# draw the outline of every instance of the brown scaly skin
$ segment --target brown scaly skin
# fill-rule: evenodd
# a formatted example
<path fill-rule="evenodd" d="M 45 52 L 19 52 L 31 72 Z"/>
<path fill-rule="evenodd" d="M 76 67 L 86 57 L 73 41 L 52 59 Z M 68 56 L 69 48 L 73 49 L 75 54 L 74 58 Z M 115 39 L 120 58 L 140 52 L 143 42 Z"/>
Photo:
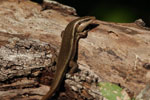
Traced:
<path fill-rule="evenodd" d="M 41 100 L 51 100 L 51 99 L 56 91 L 58 91 L 59 88 L 62 82 L 67 71 L 68 67 L 71 67 L 71 69 L 69 73 L 73 73 L 77 68 L 78 67 L 77 63 L 78 55 L 78 43 L 80 38 L 84 38 L 86 37 L 89 30 L 85 30 L 85 29 L 88 25 L 92 23 L 92 21 L 96 18 L 91 16 L 86 16 L 84 17 L 83 17 L 76 19 L 69 23 L 65 29 L 62 34 L 62 41 L 60 50 L 57 61 L 57 69 L 55 74 L 54 79 L 52 82 L 51 88 L 48 92 Z"/>

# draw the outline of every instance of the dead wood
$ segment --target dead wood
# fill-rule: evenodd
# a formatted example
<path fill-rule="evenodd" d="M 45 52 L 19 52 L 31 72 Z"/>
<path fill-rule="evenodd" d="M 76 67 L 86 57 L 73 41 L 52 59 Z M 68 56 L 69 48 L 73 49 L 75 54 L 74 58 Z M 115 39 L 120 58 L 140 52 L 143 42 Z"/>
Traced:
<path fill-rule="evenodd" d="M 45 3 L 41 6 L 41 5 L 31 1 L 27 0 L 2 0 L 0 3 L 0 98 L 3 100 L 39 100 L 49 90 L 49 86 L 54 75 L 53 71 L 55 70 L 54 63 L 52 57 L 57 55 L 60 47 L 61 39 L 60 35 L 61 33 L 69 22 L 76 18 L 74 15 L 75 14 L 75 10 L 58 3 L 49 4 Z M 149 69 L 150 63 L 150 29 L 144 26 L 144 22 L 140 19 L 132 23 L 116 23 L 106 22 L 98 20 L 95 21 L 95 23 L 100 25 L 91 31 L 90 31 L 87 38 L 80 41 L 79 54 L 79 71 L 71 77 L 67 74 L 67 78 L 65 81 L 65 88 L 64 92 L 61 92 L 58 99 L 61 100 L 63 99 L 72 100 L 76 99 L 81 100 L 102 100 L 102 97 L 96 84 L 101 81 L 107 81 L 115 83 L 128 90 L 130 96 L 135 96 L 149 83 L 150 73 Z"/>

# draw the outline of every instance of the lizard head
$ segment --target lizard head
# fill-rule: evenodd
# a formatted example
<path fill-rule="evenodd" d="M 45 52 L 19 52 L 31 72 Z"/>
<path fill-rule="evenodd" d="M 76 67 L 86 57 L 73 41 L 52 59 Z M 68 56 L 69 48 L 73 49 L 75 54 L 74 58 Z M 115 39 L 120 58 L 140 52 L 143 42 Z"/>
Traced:
<path fill-rule="evenodd" d="M 78 22 L 75 24 L 77 24 L 76 28 L 76 32 L 80 33 L 81 32 L 87 31 L 87 25 L 88 27 L 90 23 L 91 24 L 95 18 L 94 16 L 86 16 L 84 17 L 78 18 L 76 22 Z"/>

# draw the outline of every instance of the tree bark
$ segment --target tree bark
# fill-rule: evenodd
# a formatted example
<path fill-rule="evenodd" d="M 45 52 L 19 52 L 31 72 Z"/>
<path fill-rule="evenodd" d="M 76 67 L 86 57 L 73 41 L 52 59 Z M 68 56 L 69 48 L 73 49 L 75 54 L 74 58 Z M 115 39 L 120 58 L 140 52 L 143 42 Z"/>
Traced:
<path fill-rule="evenodd" d="M 56 2 L 44 2 L 42 6 L 34 2 L 27 0 L 1 0 L 0 3 L 0 98 L 3 100 L 38 100 L 44 95 L 48 92 L 52 78 L 53 79 L 55 68 L 53 58 L 57 56 L 59 51 L 61 40 L 60 34 L 65 28 L 68 23 L 78 17 L 72 16 L 76 14 L 75 10 L 71 7 L 65 6 Z M 102 97 L 98 87 L 95 85 L 99 82 L 104 81 L 112 82 L 118 84 L 127 90 L 130 96 L 135 96 L 149 83 L 150 75 L 150 51 L 150 29 L 144 26 L 144 22 L 140 19 L 132 23 L 115 23 L 96 20 L 93 22 L 100 25 L 88 33 L 88 38 L 80 40 L 79 47 L 79 58 L 78 62 L 79 66 L 79 71 L 72 76 L 68 74 L 65 80 L 65 90 L 59 94 L 58 100 L 66 99 L 69 100 L 75 100 L 73 99 L 84 100 L 86 99 L 91 100 L 102 100 Z"/>

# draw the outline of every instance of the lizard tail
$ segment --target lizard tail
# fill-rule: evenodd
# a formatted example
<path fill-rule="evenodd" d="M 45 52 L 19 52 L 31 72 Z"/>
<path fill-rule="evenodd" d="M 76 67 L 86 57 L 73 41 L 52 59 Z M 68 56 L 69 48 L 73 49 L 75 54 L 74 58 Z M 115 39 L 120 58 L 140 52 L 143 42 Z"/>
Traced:
<path fill-rule="evenodd" d="M 56 90 L 57 89 L 52 87 L 45 96 L 43 96 L 41 100 L 53 100 L 50 98 L 52 98 L 54 93 Z"/>

